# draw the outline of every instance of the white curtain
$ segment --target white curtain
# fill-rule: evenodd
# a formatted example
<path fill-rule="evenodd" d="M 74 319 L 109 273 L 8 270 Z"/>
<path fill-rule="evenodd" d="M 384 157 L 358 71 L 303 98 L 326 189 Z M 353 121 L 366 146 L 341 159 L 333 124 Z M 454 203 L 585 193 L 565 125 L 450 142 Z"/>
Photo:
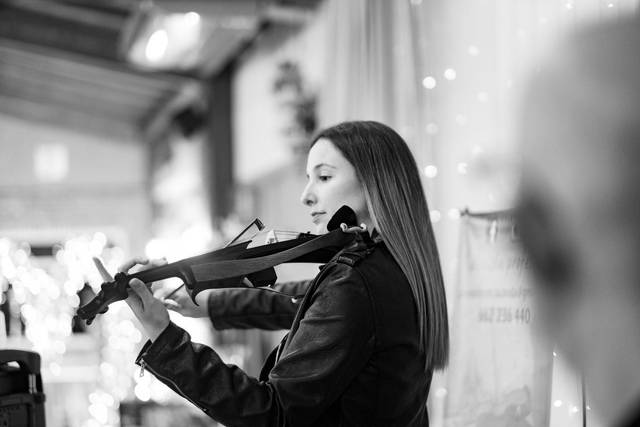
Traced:
<path fill-rule="evenodd" d="M 351 119 L 370 119 L 384 121 L 401 133 L 410 145 L 421 168 L 432 165 L 425 180 L 429 201 L 441 234 L 455 224 L 456 212 L 450 209 L 468 207 L 477 210 L 490 210 L 508 207 L 511 203 L 512 181 L 506 161 L 515 146 L 513 130 L 516 115 L 518 95 L 541 54 L 566 31 L 592 20 L 613 19 L 635 11 L 638 0 L 489 0 L 479 1 L 457 0 L 327 0 L 323 14 L 326 24 L 325 70 L 320 90 L 320 126 L 324 126 Z"/>

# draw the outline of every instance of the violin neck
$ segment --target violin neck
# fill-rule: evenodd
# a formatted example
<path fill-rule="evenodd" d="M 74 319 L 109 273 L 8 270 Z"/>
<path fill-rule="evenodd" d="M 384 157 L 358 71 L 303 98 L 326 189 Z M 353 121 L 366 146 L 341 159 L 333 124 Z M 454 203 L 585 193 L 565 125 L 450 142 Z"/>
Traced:
<path fill-rule="evenodd" d="M 246 251 L 247 246 L 251 243 L 247 241 L 203 254 L 187 258 L 171 263 L 150 268 L 149 269 L 134 273 L 128 275 L 129 279 L 133 278 L 137 278 L 145 283 L 149 283 L 170 278 L 179 278 L 186 284 L 193 283 L 193 276 L 191 270 L 194 265 L 205 263 L 236 256 Z"/>
<path fill-rule="evenodd" d="M 134 273 L 128 275 L 129 279 L 136 278 L 146 283 L 149 283 L 175 277 L 182 279 L 182 269 L 183 271 L 182 261 L 177 261 L 179 262 L 170 263 Z"/>

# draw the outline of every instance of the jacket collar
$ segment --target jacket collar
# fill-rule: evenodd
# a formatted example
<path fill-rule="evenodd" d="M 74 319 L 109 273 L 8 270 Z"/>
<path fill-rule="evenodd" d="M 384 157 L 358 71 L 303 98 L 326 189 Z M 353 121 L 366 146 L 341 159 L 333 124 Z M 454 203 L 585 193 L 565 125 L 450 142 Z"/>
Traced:
<path fill-rule="evenodd" d="M 370 237 L 372 241 L 376 244 L 382 242 L 383 242 L 382 236 L 379 234 L 377 229 L 373 228 L 373 229 L 370 234 Z"/>

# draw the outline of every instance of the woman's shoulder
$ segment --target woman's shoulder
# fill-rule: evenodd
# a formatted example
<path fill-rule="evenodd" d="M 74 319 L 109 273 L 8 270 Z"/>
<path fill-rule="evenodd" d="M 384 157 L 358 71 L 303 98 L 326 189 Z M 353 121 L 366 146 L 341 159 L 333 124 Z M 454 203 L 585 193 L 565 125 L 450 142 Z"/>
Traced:
<path fill-rule="evenodd" d="M 379 283 L 398 282 L 407 281 L 404 274 L 397 263 L 382 239 L 374 234 L 372 239 L 367 235 L 364 239 L 358 240 L 345 248 L 334 256 L 334 258 L 324 267 L 333 266 L 328 273 L 327 278 L 334 277 L 342 277 L 346 279 L 350 282 L 358 282 L 367 287 L 376 287 Z"/>
<path fill-rule="evenodd" d="M 367 233 L 363 237 L 341 251 L 335 258 L 337 262 L 345 264 L 355 269 L 361 274 L 367 275 L 374 270 L 377 273 L 385 271 L 385 276 L 392 274 L 404 276 L 381 236 L 374 230 L 370 237 Z"/>
<path fill-rule="evenodd" d="M 351 315 L 369 319 L 373 322 L 376 335 L 381 343 L 395 342 L 393 337 L 402 335 L 403 339 L 416 336 L 417 315 L 412 292 L 408 280 L 386 246 L 382 241 L 364 251 L 346 251 L 340 254 L 328 265 L 326 273 L 318 285 L 313 301 L 326 301 L 342 306 L 346 310 L 351 311 Z M 398 331 L 404 331 L 401 335 Z"/>
<path fill-rule="evenodd" d="M 406 306 L 413 305 L 414 301 L 410 285 L 403 271 L 382 239 L 378 239 L 363 252 L 359 252 L 352 259 L 354 261 L 350 267 L 351 271 L 350 274 L 354 276 L 358 276 L 366 288 L 374 305 L 387 305 L 391 303 L 401 306 Z"/>
<path fill-rule="evenodd" d="M 366 269 L 366 260 L 374 254 L 377 249 L 370 239 L 357 239 L 334 255 L 331 260 L 321 267 L 320 271 L 314 281 L 315 286 L 312 286 L 312 291 L 317 292 L 325 292 L 331 288 L 336 288 L 335 291 L 339 293 L 343 292 L 348 288 L 352 291 L 357 288 L 361 292 L 367 293 L 367 281 L 364 274 Z"/>

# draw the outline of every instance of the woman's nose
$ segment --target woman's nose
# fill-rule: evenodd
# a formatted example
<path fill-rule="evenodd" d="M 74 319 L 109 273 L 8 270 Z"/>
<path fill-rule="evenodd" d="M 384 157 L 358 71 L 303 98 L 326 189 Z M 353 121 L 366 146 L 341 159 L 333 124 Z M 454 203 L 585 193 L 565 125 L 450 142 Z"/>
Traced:
<path fill-rule="evenodd" d="M 301 201 L 304 205 L 308 206 L 312 206 L 316 201 L 315 195 L 314 195 L 311 187 L 311 183 L 309 183 L 304 189 L 301 195 Z"/>

